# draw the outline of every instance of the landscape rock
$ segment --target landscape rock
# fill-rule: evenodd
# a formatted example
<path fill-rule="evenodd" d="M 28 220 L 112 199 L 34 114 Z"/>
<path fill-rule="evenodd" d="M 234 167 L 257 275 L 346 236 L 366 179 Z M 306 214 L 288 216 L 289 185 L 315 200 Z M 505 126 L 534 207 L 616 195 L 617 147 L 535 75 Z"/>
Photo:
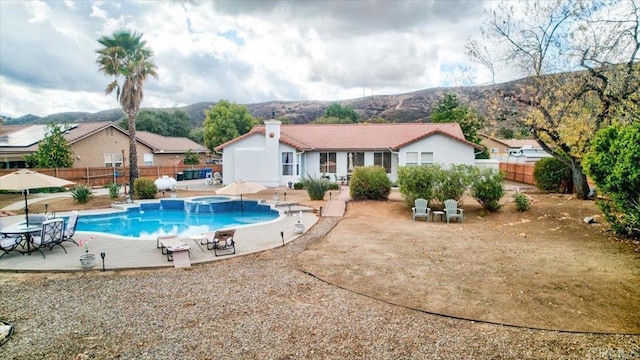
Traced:
<path fill-rule="evenodd" d="M 596 221 L 594 217 L 593 216 L 589 216 L 587 217 L 586 217 L 582 220 L 587 224 L 591 224 L 596 223 Z"/>

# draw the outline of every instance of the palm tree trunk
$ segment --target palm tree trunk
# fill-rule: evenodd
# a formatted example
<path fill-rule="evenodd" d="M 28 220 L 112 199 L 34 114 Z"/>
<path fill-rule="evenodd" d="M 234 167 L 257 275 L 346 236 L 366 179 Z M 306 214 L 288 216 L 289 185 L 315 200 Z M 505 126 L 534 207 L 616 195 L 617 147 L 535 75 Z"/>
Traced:
<path fill-rule="evenodd" d="M 129 164 L 130 168 L 129 175 L 129 179 L 130 193 L 133 189 L 134 182 L 139 176 L 138 162 L 137 149 L 136 130 L 135 123 L 135 115 L 130 114 L 128 115 L 129 147 Z"/>

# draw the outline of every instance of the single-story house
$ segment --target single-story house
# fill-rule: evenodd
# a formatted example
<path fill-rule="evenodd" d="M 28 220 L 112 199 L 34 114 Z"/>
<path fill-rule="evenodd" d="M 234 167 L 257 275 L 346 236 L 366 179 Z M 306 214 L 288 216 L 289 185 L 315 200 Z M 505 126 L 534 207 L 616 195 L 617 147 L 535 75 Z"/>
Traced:
<path fill-rule="evenodd" d="M 129 133 L 112 122 L 87 122 L 74 124 L 59 124 L 67 129 L 64 136 L 70 146 L 74 156 L 74 162 L 73 167 L 121 167 L 129 155 Z M 199 154 L 201 158 L 201 163 L 205 163 L 209 150 L 187 138 L 181 137 L 167 137 L 144 131 L 136 131 L 137 142 L 138 166 L 176 164 L 184 159 L 184 154 L 188 151 Z M 20 168 L 25 167 L 23 156 L 35 152 L 38 148 L 38 143 L 46 137 L 46 125 L 3 125 L 0 129 L 0 167 L 5 168 Z"/>
<path fill-rule="evenodd" d="M 396 181 L 398 166 L 413 166 L 433 164 L 464 164 L 473 165 L 475 161 L 475 153 L 481 151 L 482 147 L 466 140 L 459 125 L 455 123 L 439 123 L 335 124 L 282 125 L 278 120 L 268 120 L 262 125 L 256 126 L 247 133 L 218 146 L 214 150 L 223 152 L 223 183 L 228 184 L 238 180 L 256 182 L 272 187 L 288 185 L 308 176 L 316 178 L 327 176 L 331 179 L 345 177 L 352 172 L 354 167 L 361 166 L 379 165 L 385 168 L 391 181 Z"/>
<path fill-rule="evenodd" d="M 535 155 L 532 157 L 547 157 L 552 155 L 545 152 L 539 143 L 534 139 L 498 139 L 485 134 L 478 134 L 481 139 L 481 144 L 487 147 L 491 158 L 505 159 L 511 155 L 518 153 L 530 153 Z"/>

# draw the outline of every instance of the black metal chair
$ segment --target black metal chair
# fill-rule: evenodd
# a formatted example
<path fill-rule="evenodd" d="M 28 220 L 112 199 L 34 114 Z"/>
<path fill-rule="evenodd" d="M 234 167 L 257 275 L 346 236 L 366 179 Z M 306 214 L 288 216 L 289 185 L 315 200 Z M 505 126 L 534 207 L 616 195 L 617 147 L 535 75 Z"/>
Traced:
<path fill-rule="evenodd" d="M 49 248 L 51 252 L 54 246 L 61 246 L 66 254 L 67 252 L 62 243 L 64 235 L 64 219 L 60 218 L 57 218 L 49 220 L 42 223 L 42 229 L 40 235 L 35 235 L 31 237 L 31 241 L 34 246 L 34 250 L 38 250 L 43 256 L 43 258 L 46 258 L 41 249 L 44 248 Z"/>

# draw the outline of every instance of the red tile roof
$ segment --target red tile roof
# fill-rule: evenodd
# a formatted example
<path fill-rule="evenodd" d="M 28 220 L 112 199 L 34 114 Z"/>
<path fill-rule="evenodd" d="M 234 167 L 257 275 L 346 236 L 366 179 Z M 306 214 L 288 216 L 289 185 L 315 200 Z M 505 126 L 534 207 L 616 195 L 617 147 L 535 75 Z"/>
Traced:
<path fill-rule="evenodd" d="M 390 149 L 395 151 L 409 144 L 435 134 L 440 134 L 468 144 L 480 149 L 481 147 L 466 140 L 459 125 L 455 123 L 391 123 L 387 124 L 315 124 L 293 125 L 281 125 L 281 133 L 280 142 L 290 145 L 299 150 L 385 150 Z M 218 146 L 215 150 L 221 150 L 225 147 L 252 135 L 265 133 L 265 125 L 254 126 L 250 132 Z"/>

